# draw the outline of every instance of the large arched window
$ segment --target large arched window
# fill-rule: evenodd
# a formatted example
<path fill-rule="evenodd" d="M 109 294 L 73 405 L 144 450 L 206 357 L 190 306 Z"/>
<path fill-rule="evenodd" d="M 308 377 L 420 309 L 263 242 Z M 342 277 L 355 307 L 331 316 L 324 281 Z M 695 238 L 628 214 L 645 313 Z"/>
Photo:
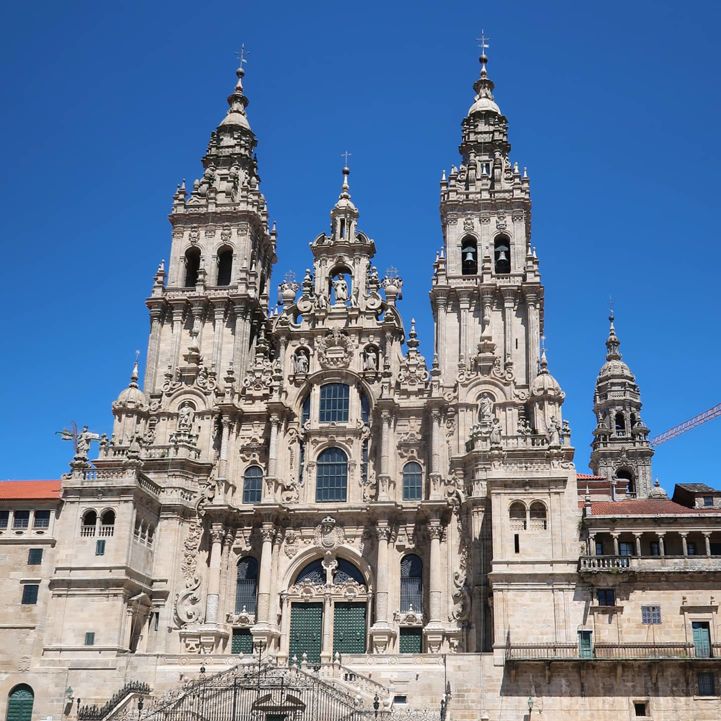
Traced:
<path fill-rule="evenodd" d="M 475 239 L 469 236 L 464 238 L 462 241 L 461 247 L 462 275 L 476 275 L 478 272 L 478 262 L 477 243 Z"/>
<path fill-rule="evenodd" d="M 349 415 L 349 386 L 341 383 L 332 383 L 321 386 L 320 393 L 319 422 L 336 422 L 343 423 L 348 421 Z"/>
<path fill-rule="evenodd" d="M 257 596 L 258 568 L 258 563 L 256 559 L 252 557 L 245 557 L 240 559 L 237 565 L 235 609 L 236 613 L 246 612 L 255 614 L 256 610 Z"/>
<path fill-rule="evenodd" d="M 547 514 L 546 507 L 541 501 L 534 501 L 530 506 L 529 512 L 530 522 L 530 528 L 537 530 L 545 530 L 547 527 Z"/>
<path fill-rule="evenodd" d="M 526 530 L 527 525 L 526 514 L 526 507 L 522 502 L 516 501 L 511 504 L 509 511 L 509 516 L 512 530 Z"/>
<path fill-rule="evenodd" d="M 423 566 L 421 559 L 416 554 L 407 554 L 401 559 L 401 565 L 400 611 L 405 612 L 414 611 L 422 614 L 423 600 L 423 584 L 422 580 Z"/>
<path fill-rule="evenodd" d="M 243 491 L 243 503 L 248 504 L 261 503 L 263 472 L 259 466 L 251 466 L 246 469 L 244 476 Z"/>
<path fill-rule="evenodd" d="M 422 468 L 419 463 L 412 461 L 405 464 L 403 468 L 403 501 L 416 501 L 422 499 Z"/>
<path fill-rule="evenodd" d="M 193 287 L 197 284 L 200 265 L 201 254 L 199 248 L 195 247 L 190 247 L 185 254 L 185 276 L 184 287 Z"/>
<path fill-rule="evenodd" d="M 495 239 L 494 244 L 494 265 L 495 273 L 500 274 L 506 274 L 511 272 L 510 247 L 510 239 L 506 236 L 502 235 Z"/>
<path fill-rule="evenodd" d="M 366 582 L 361 571 L 351 562 L 342 558 L 337 558 L 337 564 L 332 568 L 331 575 L 333 584 L 342 584 L 351 581 L 355 582 L 366 588 Z M 326 571 L 321 560 L 319 559 L 313 561 L 308 564 L 298 573 L 295 583 L 298 584 L 304 582 L 308 583 L 326 585 Z"/>
<path fill-rule="evenodd" d="M 8 696 L 6 721 L 31 721 L 34 701 L 34 693 L 31 687 L 25 684 L 21 684 L 12 688 Z"/>
<path fill-rule="evenodd" d="M 322 451 L 317 458 L 316 489 L 316 502 L 329 502 L 338 501 L 345 502 L 347 498 L 348 459 L 344 451 L 336 446 Z"/>
<path fill-rule="evenodd" d="M 231 248 L 226 246 L 220 249 L 217 256 L 217 286 L 226 286 L 230 284 L 231 280 L 232 272 L 233 252 Z"/>

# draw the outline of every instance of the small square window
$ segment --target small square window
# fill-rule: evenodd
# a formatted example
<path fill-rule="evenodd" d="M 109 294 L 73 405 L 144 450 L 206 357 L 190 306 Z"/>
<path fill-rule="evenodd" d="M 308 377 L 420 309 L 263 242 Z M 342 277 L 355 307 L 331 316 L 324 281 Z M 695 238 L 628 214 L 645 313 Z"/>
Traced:
<path fill-rule="evenodd" d="M 703 499 L 703 506 L 706 507 L 713 507 L 714 503 L 714 499 L 713 496 L 704 496 Z"/>
<path fill-rule="evenodd" d="M 14 511 L 13 518 L 13 529 L 25 529 L 29 527 L 29 522 L 30 512 L 26 510 L 18 510 Z"/>
<path fill-rule="evenodd" d="M 106 542 L 105 540 L 96 540 L 96 544 L 95 553 L 96 556 L 102 556 L 105 554 Z"/>
<path fill-rule="evenodd" d="M 599 606 L 612 607 L 616 605 L 615 589 L 609 589 L 599 588 L 596 592 L 597 600 Z"/>
<path fill-rule="evenodd" d="M 33 605 L 37 604 L 39 585 L 37 584 L 23 584 L 22 591 L 22 598 L 21 603 L 24 605 Z"/>
<path fill-rule="evenodd" d="M 49 527 L 50 521 L 50 510 L 36 510 L 34 513 L 33 527 L 37 529 L 44 529 Z"/>
<path fill-rule="evenodd" d="M 661 615 L 660 606 L 641 606 L 642 614 L 642 623 L 648 625 L 657 625 L 661 623 Z"/>
<path fill-rule="evenodd" d="M 0 513 L 0 529 L 5 529 L 8 527 L 9 517 L 9 511 L 3 509 Z"/>
<path fill-rule="evenodd" d="M 84 641 L 84 645 L 87 646 L 94 646 L 95 642 L 95 633 L 93 632 L 86 632 L 85 634 Z"/>
<path fill-rule="evenodd" d="M 39 548 L 31 548 L 28 552 L 28 556 L 27 565 L 39 565 L 42 563 L 43 549 Z"/>
<path fill-rule="evenodd" d="M 706 671 L 697 673 L 698 693 L 699 696 L 716 696 L 716 691 L 715 676 L 713 672 Z"/>
<path fill-rule="evenodd" d="M 634 707 L 634 713 L 636 717 L 647 717 L 648 713 L 648 702 L 641 702 L 637 701 L 633 703 Z"/>

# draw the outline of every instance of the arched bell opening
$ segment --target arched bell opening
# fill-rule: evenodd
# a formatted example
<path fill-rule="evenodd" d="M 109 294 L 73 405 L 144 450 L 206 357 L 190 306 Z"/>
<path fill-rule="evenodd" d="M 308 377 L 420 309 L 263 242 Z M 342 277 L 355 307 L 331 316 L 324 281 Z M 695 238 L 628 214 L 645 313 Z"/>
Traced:
<path fill-rule="evenodd" d="M 217 286 L 225 286 L 230 285 L 232 276 L 233 254 L 233 250 L 228 246 L 223 246 L 218 250 L 217 259 Z"/>
<path fill-rule="evenodd" d="M 625 481 L 626 489 L 625 491 L 626 495 L 636 495 L 636 484 L 633 472 L 627 468 L 622 468 L 617 470 L 616 474 L 616 478 Z"/>
<path fill-rule="evenodd" d="M 197 284 L 200 266 L 201 253 L 199 248 L 195 247 L 191 247 L 186 252 L 184 257 L 185 263 L 185 271 L 184 288 L 193 287 Z"/>
<path fill-rule="evenodd" d="M 466 236 L 462 241 L 461 246 L 461 261 L 462 275 L 476 275 L 478 272 L 478 258 L 477 243 L 476 239 L 470 236 Z"/>
<path fill-rule="evenodd" d="M 510 240 L 508 236 L 504 235 L 499 235 L 494 242 L 494 270 L 496 274 L 507 274 L 511 272 L 510 247 Z"/>

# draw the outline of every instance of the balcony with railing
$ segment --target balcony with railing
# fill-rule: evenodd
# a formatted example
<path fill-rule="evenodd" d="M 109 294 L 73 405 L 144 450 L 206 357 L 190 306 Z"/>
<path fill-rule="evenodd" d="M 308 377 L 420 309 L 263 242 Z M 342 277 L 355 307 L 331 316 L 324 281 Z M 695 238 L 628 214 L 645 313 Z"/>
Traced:
<path fill-rule="evenodd" d="M 507 645 L 505 656 L 507 662 L 566 661 L 632 661 L 636 660 L 655 661 L 687 661 L 702 660 L 721 661 L 721 642 L 698 647 L 690 643 L 648 643 L 640 642 L 616 644 L 597 643 L 586 648 L 574 643 L 515 644 Z"/>
<path fill-rule="evenodd" d="M 605 555 L 601 556 L 580 556 L 578 568 L 580 573 L 598 573 L 607 572 L 614 573 L 635 572 L 648 573 L 667 572 L 696 572 L 721 571 L 721 556 L 701 556 L 697 555 L 687 556 L 670 555 L 662 556 L 636 556 Z"/>

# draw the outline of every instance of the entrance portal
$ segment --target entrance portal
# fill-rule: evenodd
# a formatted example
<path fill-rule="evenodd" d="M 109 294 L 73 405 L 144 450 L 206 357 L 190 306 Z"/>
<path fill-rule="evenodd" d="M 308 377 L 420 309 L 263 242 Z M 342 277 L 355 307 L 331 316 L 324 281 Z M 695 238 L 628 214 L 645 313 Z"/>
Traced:
<path fill-rule="evenodd" d="M 366 603 L 351 603 L 335 602 L 334 607 L 334 628 L 333 651 L 341 653 L 366 653 Z"/>
<path fill-rule="evenodd" d="M 299 665 L 303 659 L 304 652 L 309 663 L 320 663 L 320 656 L 322 640 L 323 610 L 323 603 L 304 603 L 294 602 L 291 607 L 290 646 L 289 651 L 291 659 L 295 656 Z"/>

